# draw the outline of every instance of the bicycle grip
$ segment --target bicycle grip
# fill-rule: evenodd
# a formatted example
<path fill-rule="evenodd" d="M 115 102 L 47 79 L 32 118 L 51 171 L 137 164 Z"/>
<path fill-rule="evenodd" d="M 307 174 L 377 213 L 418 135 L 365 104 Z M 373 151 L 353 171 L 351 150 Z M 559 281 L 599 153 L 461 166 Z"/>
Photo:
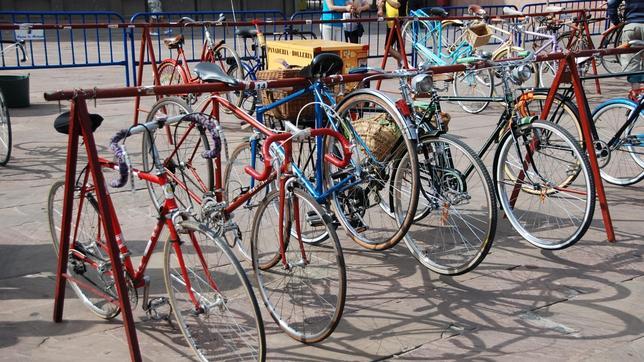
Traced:
<path fill-rule="evenodd" d="M 110 185 L 114 188 L 118 188 L 122 187 L 127 183 L 128 179 L 129 169 L 124 151 L 118 144 L 122 139 L 126 138 L 129 133 L 129 129 L 122 129 L 115 134 L 110 141 L 109 147 L 113 152 L 117 160 L 119 175 L 119 177 L 110 181 Z"/>
<path fill-rule="evenodd" d="M 459 64 L 468 64 L 476 62 L 481 60 L 480 58 L 476 57 L 464 57 L 456 60 L 456 63 Z"/>
<path fill-rule="evenodd" d="M 326 128 L 320 129 L 315 129 L 311 131 L 311 136 L 318 136 L 322 135 L 336 138 L 340 143 L 342 147 L 342 151 L 343 155 L 342 159 L 337 158 L 334 154 L 328 153 L 324 155 L 324 159 L 328 162 L 339 168 L 344 168 L 350 163 L 352 154 L 351 146 L 348 140 L 340 133 L 334 130 Z"/>
<path fill-rule="evenodd" d="M 293 136 L 289 133 L 282 133 L 269 136 L 265 141 L 262 148 L 262 152 L 264 157 L 264 169 L 261 173 L 249 165 L 244 167 L 244 171 L 252 177 L 258 181 L 265 181 L 269 176 L 272 171 L 272 167 L 271 162 L 272 160 L 270 152 L 270 146 L 275 142 L 288 139 Z"/>

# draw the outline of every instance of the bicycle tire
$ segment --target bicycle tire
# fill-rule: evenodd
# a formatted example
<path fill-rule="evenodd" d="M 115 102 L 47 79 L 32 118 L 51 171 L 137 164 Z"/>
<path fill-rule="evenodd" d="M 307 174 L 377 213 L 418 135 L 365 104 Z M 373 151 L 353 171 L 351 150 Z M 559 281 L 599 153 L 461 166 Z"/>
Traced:
<path fill-rule="evenodd" d="M 424 135 L 419 141 L 420 181 L 420 191 L 418 209 L 423 217 L 416 220 L 405 236 L 404 240 L 412 255 L 426 268 L 443 275 L 459 275 L 471 271 L 484 259 L 492 245 L 495 236 L 497 219 L 497 208 L 493 182 L 482 161 L 471 148 L 454 136 L 447 134 L 437 136 Z"/>
<path fill-rule="evenodd" d="M 410 126 L 387 97 L 379 92 L 371 90 L 358 90 L 344 98 L 336 107 L 340 130 L 348 140 L 356 145 L 352 157 L 352 163 L 361 165 L 364 174 L 356 176 L 360 182 L 350 187 L 341 189 L 331 194 L 331 202 L 334 208 L 336 217 L 347 233 L 356 243 L 365 248 L 373 250 L 384 250 L 395 246 L 403 237 L 413 222 L 418 200 L 418 160 L 416 152 L 417 142 L 415 138 L 406 133 Z M 368 120 L 386 112 L 389 125 L 394 124 L 400 135 L 383 160 L 378 160 L 371 156 L 372 152 L 352 126 L 358 118 Z M 388 200 L 391 189 L 390 181 L 396 173 L 397 161 L 408 155 L 408 166 L 411 174 L 410 185 L 405 189 L 408 196 L 407 204 L 388 205 L 382 204 Z M 325 181 L 329 189 L 339 182 L 336 178 L 350 174 L 352 169 L 336 170 L 330 163 L 325 163 Z M 335 139 L 327 140 L 326 149 L 336 153 L 340 148 L 333 148 Z M 403 184 L 398 184 L 393 189 L 402 190 Z"/>
<path fill-rule="evenodd" d="M 314 343 L 322 341 L 330 335 L 338 325 L 342 315 L 346 298 L 346 270 L 341 245 L 333 227 L 331 218 L 321 206 L 306 192 L 295 187 L 291 190 L 286 190 L 284 229 L 284 256 L 290 268 L 286 268 L 280 259 L 279 233 L 278 228 L 279 190 L 273 190 L 262 201 L 257 209 L 253 225 L 251 244 L 253 267 L 261 297 L 271 316 L 283 331 L 292 338 L 304 343 Z M 325 228 L 328 235 L 327 242 L 320 244 L 300 243 L 291 233 L 296 213 L 294 200 L 298 200 L 297 210 L 300 220 L 310 213 L 315 213 L 320 222 L 320 227 Z M 304 285 L 292 286 L 301 280 Z M 308 260 L 304 260 L 302 249 Z M 324 264 L 317 265 L 318 261 Z"/>
<path fill-rule="evenodd" d="M 639 115 L 626 129 L 618 142 L 618 148 L 610 149 L 607 162 L 603 163 L 600 168 L 601 178 L 612 184 L 622 186 L 632 185 L 644 179 L 644 150 L 639 139 L 644 137 L 644 116 L 641 111 Z M 592 115 L 598 135 L 604 146 L 614 137 L 621 127 L 637 108 L 637 104 L 629 100 L 623 99 L 618 99 L 605 102 L 594 111 Z"/>
<path fill-rule="evenodd" d="M 578 143 L 566 130 L 552 123 L 543 121 L 535 121 L 518 127 L 517 140 L 524 143 L 516 144 L 511 132 L 507 132 L 496 151 L 494 161 L 494 176 L 499 200 L 507 218 L 518 233 L 530 243 L 539 248 L 553 250 L 566 248 L 574 244 L 583 236 L 590 225 L 594 211 L 595 199 L 595 191 L 594 182 L 587 156 Z M 528 182 L 516 188 L 516 178 L 506 181 L 506 167 L 520 169 L 524 163 L 531 168 L 528 174 Z M 528 161 L 523 155 L 513 160 L 509 159 L 509 153 L 535 145 L 539 146 Z M 560 188 L 558 178 L 568 178 L 568 171 L 576 174 L 575 182 Z M 545 204 L 550 205 L 558 200 L 567 203 L 545 210 Z M 539 193 L 523 192 L 523 188 L 531 188 Z M 582 210 L 581 216 L 570 214 Z M 547 151 L 552 153 L 562 151 L 554 155 L 547 155 Z M 562 165 L 554 165 L 558 161 L 562 161 Z M 546 171 L 554 173 L 545 176 Z M 540 155 L 544 156 L 543 162 Z"/>
<path fill-rule="evenodd" d="M 225 169 L 223 181 L 224 193 L 225 200 L 229 202 L 238 196 L 247 192 L 251 187 L 251 179 L 253 178 L 244 171 L 244 167 L 250 165 L 252 156 L 256 158 L 255 169 L 261 172 L 263 168 L 263 159 L 261 151 L 261 144 L 258 143 L 256 151 L 254 155 L 249 140 L 243 140 L 232 152 Z M 262 192 L 254 196 L 234 211 L 234 222 L 238 227 L 242 237 L 233 244 L 247 261 L 252 261 L 250 243 L 251 234 L 254 217 L 254 211 L 258 206 L 266 192 Z"/>
<path fill-rule="evenodd" d="M 174 186 L 175 199 L 182 208 L 195 207 L 194 201 L 187 192 L 191 191 L 200 197 L 206 192 L 214 189 L 214 176 L 212 160 L 201 158 L 201 151 L 210 149 L 208 137 L 205 130 L 199 126 L 194 126 L 187 122 L 180 122 L 171 126 L 166 126 L 156 131 L 152 136 L 159 153 L 160 160 L 164 163 L 169 179 Z M 192 113 L 192 109 L 183 99 L 176 97 L 164 97 L 157 101 L 152 107 L 146 119 L 146 123 L 157 117 Z M 147 171 L 153 168 L 149 133 L 142 133 L 142 157 L 143 169 Z M 164 202 L 164 191 L 159 185 L 151 182 L 145 182 L 154 206 L 158 209 Z M 178 150 L 176 146 L 183 138 L 184 140 Z M 174 155 L 171 160 L 169 157 L 174 151 Z M 176 181 L 182 182 L 183 187 Z M 222 147 L 225 145 L 222 139 Z"/>
<path fill-rule="evenodd" d="M 238 80 L 244 80 L 245 78 L 243 72 L 244 70 L 241 64 L 240 58 L 235 49 L 225 44 L 220 44 L 208 58 L 209 61 L 219 65 L 226 74 L 231 77 Z M 243 97 L 241 95 L 244 91 L 230 91 L 224 93 L 225 98 L 231 103 L 238 107 L 240 107 L 243 101 Z M 220 107 L 224 113 L 230 114 L 233 112 L 225 107 Z"/>
<path fill-rule="evenodd" d="M 182 67 L 173 59 L 164 59 L 157 68 L 158 75 L 159 79 L 159 85 L 174 85 L 187 84 L 189 80 Z"/>
<path fill-rule="evenodd" d="M 180 226 L 186 236 L 183 241 L 168 239 L 164 248 L 164 266 L 163 271 L 166 288 L 173 312 L 183 335 L 197 357 L 202 361 L 232 359 L 264 361 L 266 352 L 265 332 L 260 310 L 249 280 L 243 268 L 226 243 L 205 225 L 190 221 L 182 221 Z M 186 288 L 186 275 L 190 275 L 191 291 L 199 303 L 199 310 L 195 306 L 188 292 L 181 294 Z M 183 275 L 184 266 L 189 270 L 189 274 Z M 177 261 L 179 266 L 172 263 Z"/>
<path fill-rule="evenodd" d="M 623 28 L 623 25 L 618 27 L 611 29 L 609 33 L 605 34 L 602 38 L 599 45 L 598 49 L 608 49 L 615 48 L 621 45 L 621 40 Z M 623 68 L 621 62 L 621 55 L 605 55 L 599 58 L 602 66 L 608 73 L 612 74 L 622 72 Z"/>
<path fill-rule="evenodd" d="M 5 166 L 8 162 L 10 160 L 12 147 L 12 134 L 11 127 L 10 116 L 2 91 L 0 91 L 0 166 Z"/>
<path fill-rule="evenodd" d="M 79 242 L 83 248 L 79 251 L 93 262 L 97 262 L 103 265 L 109 265 L 109 257 L 101 247 L 97 247 L 96 236 L 103 236 L 103 225 L 100 219 L 97 201 L 91 193 L 81 195 L 80 188 L 93 189 L 85 185 L 81 186 L 74 184 L 74 203 L 72 209 L 70 237 L 70 250 L 81 248 L 75 245 Z M 94 266 L 77 258 L 75 253 L 69 253 L 67 273 L 76 278 L 83 278 L 88 283 L 92 284 L 103 292 L 118 300 L 118 294 L 115 287 L 113 278 L 109 276 L 108 269 L 104 274 L 99 272 Z M 58 256 L 59 251 L 65 182 L 61 180 L 53 184 L 48 195 L 47 208 L 49 227 L 56 256 Z M 90 292 L 86 293 L 79 285 L 72 280 L 68 280 L 67 282 L 81 302 L 93 313 L 99 317 L 108 320 L 115 318 L 120 312 L 120 307 Z"/>
<path fill-rule="evenodd" d="M 427 24 L 423 21 L 416 21 L 412 20 L 406 22 L 403 27 L 401 33 L 405 44 L 412 44 L 408 52 L 406 49 L 406 54 L 411 55 L 415 52 L 419 60 L 417 60 L 415 66 L 417 67 L 427 61 L 431 60 L 423 51 L 419 51 L 415 45 L 420 41 L 422 46 L 428 50 L 435 52 L 436 46 L 432 35 L 428 37 L 432 33 Z M 429 44 L 430 40 L 432 44 Z"/>

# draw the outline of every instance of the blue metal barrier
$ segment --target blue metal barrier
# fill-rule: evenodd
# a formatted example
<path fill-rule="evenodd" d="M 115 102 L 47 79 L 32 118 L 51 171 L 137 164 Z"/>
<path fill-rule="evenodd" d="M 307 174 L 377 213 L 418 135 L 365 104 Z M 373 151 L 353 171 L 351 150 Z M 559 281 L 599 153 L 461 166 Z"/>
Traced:
<path fill-rule="evenodd" d="M 273 10 L 258 10 L 256 11 L 238 11 L 234 12 L 228 11 L 207 11 L 148 13 L 136 13 L 130 18 L 130 23 L 157 21 L 166 23 L 179 21 L 183 17 L 189 17 L 196 21 L 217 21 L 222 13 L 226 17 L 226 21 L 251 21 L 256 19 L 263 21 L 278 20 L 282 21 L 287 19 L 281 11 Z M 183 34 L 185 38 L 184 50 L 187 61 L 198 61 L 201 56 L 204 39 L 204 31 L 202 27 L 157 27 L 153 26 L 150 29 L 154 46 L 155 55 L 157 62 L 167 58 L 173 58 L 177 55 L 174 50 L 167 49 L 163 44 L 162 38 Z M 213 41 L 224 39 L 238 51 L 240 44 L 235 36 L 234 29 L 227 27 L 211 27 L 210 31 Z M 132 57 L 131 61 L 134 84 L 136 84 L 136 68 L 139 64 L 138 53 L 136 49 L 135 41 L 141 39 L 141 28 L 132 28 L 129 33 Z M 263 32 L 275 32 L 283 29 L 283 25 L 267 24 L 260 26 Z M 145 65 L 151 63 L 146 53 Z"/>
<path fill-rule="evenodd" d="M 1 11 L 0 16 L 0 21 L 9 23 L 22 25 L 25 33 L 29 31 L 29 24 L 48 24 L 63 25 L 59 28 L 43 30 L 38 39 L 25 39 L 25 49 L 28 59 L 22 62 L 17 48 L 0 54 L 0 69 L 9 70 L 109 66 L 119 65 L 124 66 L 126 83 L 129 87 L 129 79 L 127 33 L 126 29 L 110 28 L 78 29 L 64 28 L 69 24 L 97 24 L 101 23 L 116 24 L 126 22 L 122 16 L 113 12 L 71 12 L 53 11 L 43 12 L 21 11 Z M 0 41 L 16 41 L 16 35 L 15 31 L 3 30 L 0 34 Z"/>
<path fill-rule="evenodd" d="M 606 16 L 606 0 L 575 0 L 573 1 L 550 1 L 549 4 L 545 2 L 541 3 L 531 3 L 523 5 L 521 11 L 525 13 L 536 13 L 543 12 L 547 6 L 559 6 L 565 8 L 565 10 L 589 10 L 593 20 L 594 19 L 604 19 Z M 596 35 L 600 34 L 610 26 L 609 20 L 607 18 L 605 21 L 593 22 L 589 24 L 589 28 L 591 35 Z"/>

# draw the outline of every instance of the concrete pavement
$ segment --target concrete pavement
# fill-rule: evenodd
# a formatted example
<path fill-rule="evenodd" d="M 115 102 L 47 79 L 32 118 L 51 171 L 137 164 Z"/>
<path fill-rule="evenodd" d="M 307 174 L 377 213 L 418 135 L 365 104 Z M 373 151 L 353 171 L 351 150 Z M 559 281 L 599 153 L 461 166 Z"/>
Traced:
<path fill-rule="evenodd" d="M 440 277 L 420 266 L 402 243 L 389 251 L 372 252 L 361 249 L 339 230 L 348 270 L 348 297 L 342 322 L 332 336 L 314 347 L 299 344 L 281 333 L 266 312 L 264 316 L 270 360 L 374 360 L 389 359 L 412 360 L 606 360 L 641 361 L 644 357 L 644 312 L 640 306 L 644 295 L 644 245 L 644 183 L 629 187 L 607 187 L 618 243 L 607 244 L 598 205 L 592 227 L 578 244 L 566 250 L 551 252 L 535 249 L 517 235 L 506 220 L 500 218 L 496 239 L 490 254 L 475 271 L 458 277 Z M 121 68 L 47 70 L 33 71 L 31 79 L 31 108 L 10 109 L 14 135 L 14 149 L 9 166 L 0 169 L 0 226 L 0 360 L 67 360 L 79 355 L 91 360 L 126 360 L 128 355 L 120 319 L 108 322 L 98 319 L 81 305 L 68 288 L 63 324 L 52 323 L 55 257 L 51 244 L 46 213 L 46 200 L 49 187 L 64 174 L 66 138 L 53 130 L 52 121 L 58 113 L 68 108 L 68 104 L 46 103 L 41 92 L 60 88 L 122 86 Z M 134 313 L 142 352 L 146 360 L 159 361 L 193 359 L 177 327 L 163 322 L 148 321 L 138 306 Z M 113 193 L 128 243 L 135 255 L 142 252 L 154 222 L 154 213 L 146 191 Z M 495 104 L 480 115 L 463 114 L 455 105 L 447 105 L 452 117 L 450 129 L 475 148 L 492 128 L 503 108 Z M 132 99 L 109 99 L 90 104 L 90 111 L 102 114 L 106 120 L 96 135 L 100 153 L 105 154 L 108 139 L 117 130 L 131 124 L 133 105 Z M 156 254 L 149 268 L 154 293 L 163 294 L 160 254 Z M 620 80 L 605 81 L 605 97 L 624 95 L 625 88 Z M 237 121 L 230 121 L 226 127 L 231 139 L 242 137 Z M 594 104 L 601 100 L 588 86 L 588 92 Z"/>

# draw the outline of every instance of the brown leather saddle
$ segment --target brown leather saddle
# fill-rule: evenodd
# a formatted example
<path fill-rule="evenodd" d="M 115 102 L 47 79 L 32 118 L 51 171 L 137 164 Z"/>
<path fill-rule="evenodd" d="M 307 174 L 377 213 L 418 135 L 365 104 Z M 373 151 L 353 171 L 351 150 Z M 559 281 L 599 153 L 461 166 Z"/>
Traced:
<path fill-rule="evenodd" d="M 177 49 L 181 47 L 184 44 L 185 40 L 183 35 L 179 33 L 179 35 L 172 37 L 163 39 L 163 42 L 165 46 L 169 49 Z"/>

